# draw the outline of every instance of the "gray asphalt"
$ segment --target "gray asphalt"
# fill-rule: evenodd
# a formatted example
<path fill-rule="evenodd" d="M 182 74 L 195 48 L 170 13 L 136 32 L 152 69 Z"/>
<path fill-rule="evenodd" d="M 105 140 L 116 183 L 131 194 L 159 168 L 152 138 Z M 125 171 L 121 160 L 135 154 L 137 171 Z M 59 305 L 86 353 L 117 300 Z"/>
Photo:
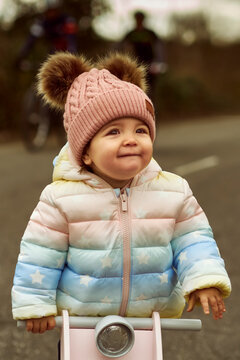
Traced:
<path fill-rule="evenodd" d="M 233 360 L 240 359 L 239 305 L 240 287 L 238 279 L 239 273 L 239 255 L 240 251 L 239 234 L 239 213 L 240 193 L 239 189 L 240 161 L 240 116 L 232 116 L 181 122 L 168 124 L 159 124 L 157 139 L 155 145 L 155 157 L 165 171 L 180 171 L 179 166 L 190 164 L 184 171 L 184 176 L 188 181 L 199 202 L 206 212 L 214 231 L 215 236 L 232 282 L 233 290 L 231 297 L 226 300 L 227 311 L 222 320 L 214 321 L 211 316 L 205 316 L 199 307 L 190 314 L 184 313 L 184 318 L 201 318 L 204 328 L 199 332 L 187 332 L 167 331 L 163 332 L 164 354 L 164 360 L 207 360 Z M 55 330 L 42 335 L 32 335 L 17 327 L 11 316 L 10 291 L 19 248 L 20 239 L 32 211 L 38 200 L 41 191 L 45 185 L 51 181 L 52 160 L 58 150 L 55 142 L 49 141 L 43 152 L 32 154 L 27 153 L 20 142 L 9 143 L 0 145 L 1 180 L 0 193 L 1 250 L 0 255 L 0 359 L 18 360 L 22 359 L 29 360 L 56 359 L 56 346 L 58 339 L 59 331 Z M 204 165 L 196 170 L 192 163 L 212 156 L 218 161 L 208 167 Z"/>

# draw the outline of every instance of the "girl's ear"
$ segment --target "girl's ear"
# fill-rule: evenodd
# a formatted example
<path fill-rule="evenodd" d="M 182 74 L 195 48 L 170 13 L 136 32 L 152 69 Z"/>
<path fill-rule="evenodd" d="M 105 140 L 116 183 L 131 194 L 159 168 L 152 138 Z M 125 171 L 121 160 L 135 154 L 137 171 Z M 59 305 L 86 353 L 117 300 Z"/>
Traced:
<path fill-rule="evenodd" d="M 112 74 L 119 78 L 121 80 L 132 83 L 140 87 L 143 91 L 147 91 L 146 71 L 146 67 L 143 65 L 139 65 L 137 61 L 133 58 L 128 55 L 115 52 L 109 55 L 104 58 L 99 60 L 95 66 L 99 69 L 106 69 Z"/>
<path fill-rule="evenodd" d="M 88 153 L 86 151 L 82 156 L 82 160 L 86 166 L 90 166 L 92 163 L 92 161 Z"/>

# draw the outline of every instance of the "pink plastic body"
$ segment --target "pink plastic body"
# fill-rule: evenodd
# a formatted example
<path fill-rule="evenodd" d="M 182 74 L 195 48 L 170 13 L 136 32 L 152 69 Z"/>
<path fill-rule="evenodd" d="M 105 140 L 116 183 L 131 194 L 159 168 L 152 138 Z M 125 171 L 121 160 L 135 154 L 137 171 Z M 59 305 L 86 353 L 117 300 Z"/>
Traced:
<path fill-rule="evenodd" d="M 111 358 L 102 355 L 97 348 L 95 342 L 95 330 L 93 329 L 69 328 L 69 319 L 67 311 L 63 311 L 63 322 L 61 336 L 61 360 L 106 360 Z M 154 312 L 152 317 L 153 319 L 153 330 L 135 330 L 135 341 L 133 347 L 128 354 L 127 354 L 118 358 L 120 359 L 127 360 L 163 360 L 162 351 L 162 342 L 160 320 L 159 312 Z"/>

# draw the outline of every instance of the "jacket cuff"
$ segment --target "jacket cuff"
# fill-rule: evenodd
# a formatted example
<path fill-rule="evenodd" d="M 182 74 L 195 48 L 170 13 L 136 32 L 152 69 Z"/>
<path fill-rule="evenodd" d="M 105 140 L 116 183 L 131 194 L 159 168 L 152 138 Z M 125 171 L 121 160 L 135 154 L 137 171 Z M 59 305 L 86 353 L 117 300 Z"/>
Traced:
<path fill-rule="evenodd" d="M 200 278 L 196 278 L 186 282 L 186 284 L 183 283 L 182 288 L 183 294 L 187 302 L 189 299 L 189 295 L 194 291 L 200 289 L 204 289 L 212 287 L 214 287 L 221 291 L 223 298 L 227 298 L 230 295 L 231 291 L 231 285 L 230 280 L 226 276 L 216 275 L 213 275 L 209 276 L 205 276 Z"/>
<path fill-rule="evenodd" d="M 31 306 L 26 306 L 18 308 L 16 308 L 12 310 L 13 318 L 15 320 L 21 320 L 35 318 L 39 318 L 49 316 L 56 316 L 57 314 L 57 310 L 56 305 L 29 305 Z"/>

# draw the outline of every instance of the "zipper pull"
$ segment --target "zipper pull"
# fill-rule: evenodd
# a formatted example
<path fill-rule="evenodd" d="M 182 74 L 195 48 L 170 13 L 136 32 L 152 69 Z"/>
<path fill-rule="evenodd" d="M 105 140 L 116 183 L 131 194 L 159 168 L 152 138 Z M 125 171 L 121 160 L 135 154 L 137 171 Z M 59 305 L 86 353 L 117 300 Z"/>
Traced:
<path fill-rule="evenodd" d="M 125 190 L 123 194 L 120 194 L 121 204 L 123 213 L 124 212 L 126 212 L 128 210 L 127 197 Z"/>

